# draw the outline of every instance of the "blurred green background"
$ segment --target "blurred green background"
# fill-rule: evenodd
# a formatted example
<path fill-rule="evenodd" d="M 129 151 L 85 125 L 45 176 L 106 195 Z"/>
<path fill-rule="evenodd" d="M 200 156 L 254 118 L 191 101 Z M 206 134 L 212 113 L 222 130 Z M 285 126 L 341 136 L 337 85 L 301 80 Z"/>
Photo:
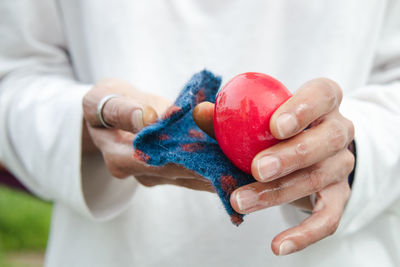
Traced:
<path fill-rule="evenodd" d="M 51 204 L 40 200 L 26 193 L 8 188 L 0 185 L 0 267 L 33 267 L 42 266 L 43 262 L 43 257 L 48 237 L 51 213 L 52 208 Z"/>

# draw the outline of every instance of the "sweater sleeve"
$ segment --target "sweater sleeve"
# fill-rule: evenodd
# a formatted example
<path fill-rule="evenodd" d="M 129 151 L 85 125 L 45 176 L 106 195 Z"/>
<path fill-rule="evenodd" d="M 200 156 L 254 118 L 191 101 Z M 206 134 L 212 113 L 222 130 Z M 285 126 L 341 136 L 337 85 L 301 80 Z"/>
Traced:
<path fill-rule="evenodd" d="M 133 179 L 117 180 L 110 175 L 104 164 L 101 156 L 97 155 L 81 158 L 81 144 L 83 119 L 82 100 L 85 93 L 91 88 L 91 84 L 82 84 L 76 79 L 69 59 L 56 4 L 51 0 L 32 1 L 16 0 L 14 1 L 1 1 L 0 10 L 0 72 L 0 161 L 34 193 L 45 199 L 65 204 L 84 215 L 94 219 L 103 220 L 113 217 L 128 206 L 137 184 Z"/>
<path fill-rule="evenodd" d="M 377 45 L 375 61 L 368 84 L 349 95 L 345 95 L 341 108 L 341 112 L 352 121 L 355 127 L 355 141 L 357 149 L 356 167 L 351 197 L 348 202 L 342 219 L 341 228 L 346 232 L 351 233 L 370 223 L 391 207 L 400 199 L 400 88 L 400 16 L 400 1 L 391 1 L 387 8 L 387 15 L 382 28 L 380 40 Z"/>

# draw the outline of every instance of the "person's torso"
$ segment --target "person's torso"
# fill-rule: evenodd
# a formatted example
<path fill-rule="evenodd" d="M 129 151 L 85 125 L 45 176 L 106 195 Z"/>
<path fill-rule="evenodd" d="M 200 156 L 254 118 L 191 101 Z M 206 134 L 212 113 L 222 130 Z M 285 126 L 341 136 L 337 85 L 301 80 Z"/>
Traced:
<path fill-rule="evenodd" d="M 183 85 L 193 73 L 206 68 L 223 77 L 223 82 L 242 72 L 252 71 L 263 72 L 277 78 L 293 91 L 310 79 L 323 76 L 336 80 L 346 93 L 366 84 L 374 57 L 374 48 L 378 38 L 384 12 L 385 1 L 374 0 L 306 1 L 210 1 L 150 1 L 60 0 L 60 12 L 68 49 L 77 78 L 83 82 L 94 83 L 102 78 L 115 77 L 127 80 L 140 89 L 174 99 Z M 289 227 L 278 209 L 274 208 L 247 216 L 244 223 L 238 228 L 232 225 L 217 197 L 211 194 L 166 186 L 153 188 L 139 187 L 130 207 L 124 214 L 107 223 L 96 223 L 83 218 L 58 203 L 55 207 L 52 234 L 49 247 L 48 266 L 265 266 L 378 266 L 371 254 L 365 256 L 369 265 L 362 265 L 354 247 L 351 238 L 338 235 L 324 240 L 300 253 L 284 258 L 273 256 L 268 244 L 277 233 Z M 353 238 L 367 242 L 373 240 L 378 248 L 382 248 L 379 239 L 361 232 Z M 387 259 L 390 267 L 390 255 L 383 255 L 382 259 Z M 300 219 L 293 219 L 291 225 L 298 223 Z"/>

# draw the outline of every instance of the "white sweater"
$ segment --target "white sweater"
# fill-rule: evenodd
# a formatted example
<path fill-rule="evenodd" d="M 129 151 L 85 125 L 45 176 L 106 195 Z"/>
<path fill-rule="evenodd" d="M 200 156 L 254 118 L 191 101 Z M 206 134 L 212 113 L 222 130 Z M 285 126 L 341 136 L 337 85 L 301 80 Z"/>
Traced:
<path fill-rule="evenodd" d="M 55 203 L 46 261 L 48 267 L 157 266 L 388 266 L 400 266 L 400 1 L 370 0 L 278 0 L 250 1 L 230 0 L 149 0 L 145 1 L 133 0 L 1 0 L 0 8 L 0 160 L 27 186 L 38 195 Z M 357 167 L 352 193 L 337 233 L 294 255 L 276 258 L 272 253 L 268 244 L 278 232 L 298 223 L 305 215 L 293 207 L 273 208 L 249 215 L 240 227 L 233 226 L 216 195 L 169 186 L 144 188 L 131 177 L 123 181 L 111 178 L 100 158 L 81 158 L 82 97 L 92 84 L 105 77 L 116 77 L 127 80 L 142 90 L 158 94 L 173 100 L 190 76 L 205 67 L 223 77 L 225 81 L 238 73 L 250 71 L 264 72 L 277 78 L 293 91 L 308 80 L 324 75 L 338 82 L 345 92 L 341 112 L 355 123 L 357 150 Z"/>

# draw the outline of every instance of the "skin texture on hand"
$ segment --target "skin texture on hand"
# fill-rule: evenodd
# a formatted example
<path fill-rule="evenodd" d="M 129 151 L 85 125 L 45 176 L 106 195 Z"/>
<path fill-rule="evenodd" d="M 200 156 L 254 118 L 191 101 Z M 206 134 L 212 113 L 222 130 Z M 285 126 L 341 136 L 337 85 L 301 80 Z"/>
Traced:
<path fill-rule="evenodd" d="M 239 213 L 246 214 L 270 207 L 290 203 L 303 207 L 310 207 L 309 196 L 315 193 L 317 200 L 310 216 L 300 224 L 277 235 L 270 244 L 275 255 L 286 255 L 302 249 L 332 234 L 336 231 L 346 203 L 350 195 L 350 190 L 347 179 L 354 167 L 354 156 L 347 148 L 354 138 L 354 128 L 352 122 L 340 115 L 339 108 L 342 97 L 342 92 L 340 88 L 334 81 L 324 78 L 319 78 L 310 81 L 305 84 L 286 102 L 277 109 L 270 120 L 270 129 L 274 137 L 283 141 L 257 154 L 252 163 L 252 174 L 257 181 L 239 188 L 231 194 L 231 205 Z M 200 128 L 213 137 L 213 111 L 214 107 L 212 103 L 201 103 L 193 111 L 194 120 Z"/>
<path fill-rule="evenodd" d="M 105 163 L 113 176 L 117 178 L 125 178 L 129 176 L 133 176 L 142 184 L 146 186 L 154 186 L 164 184 L 169 184 L 197 190 L 215 192 L 209 181 L 203 177 L 181 166 L 170 164 L 160 167 L 150 166 L 141 161 L 134 158 L 133 140 L 135 136 L 142 128 L 155 122 L 160 115 L 172 104 L 169 101 L 159 96 L 145 93 L 135 88 L 127 82 L 116 79 L 109 79 L 101 81 L 96 85 L 85 95 L 83 100 L 84 122 L 86 127 L 83 128 L 82 146 L 84 153 L 102 153 Z M 116 94 L 120 97 L 113 98 L 106 102 L 103 108 L 102 114 L 104 119 L 107 124 L 112 126 L 112 128 L 103 128 L 97 118 L 96 114 L 97 106 L 101 99 L 110 94 Z"/>

